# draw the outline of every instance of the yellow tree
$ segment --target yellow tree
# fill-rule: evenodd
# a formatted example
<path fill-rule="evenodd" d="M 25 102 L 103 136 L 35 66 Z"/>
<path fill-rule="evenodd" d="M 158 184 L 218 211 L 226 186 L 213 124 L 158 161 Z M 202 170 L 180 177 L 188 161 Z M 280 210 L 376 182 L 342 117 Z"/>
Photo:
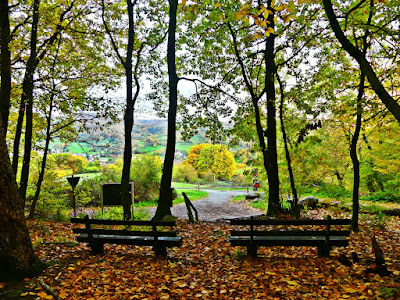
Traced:
<path fill-rule="evenodd" d="M 233 176 L 236 169 L 236 163 L 234 158 L 234 154 L 224 145 L 201 144 L 199 153 L 195 159 L 196 163 L 194 166 L 196 168 L 200 175 L 203 175 L 210 171 L 219 179 L 228 179 Z M 190 157 L 189 159 L 193 159 L 194 154 Z M 193 150 L 197 151 L 198 147 Z"/>

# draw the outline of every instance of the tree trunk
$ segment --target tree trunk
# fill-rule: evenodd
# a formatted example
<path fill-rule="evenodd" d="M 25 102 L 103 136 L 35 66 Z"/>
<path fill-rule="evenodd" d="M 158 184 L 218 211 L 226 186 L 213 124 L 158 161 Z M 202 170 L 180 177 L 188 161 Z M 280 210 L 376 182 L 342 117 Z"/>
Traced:
<path fill-rule="evenodd" d="M 376 74 L 371 65 L 367 60 L 364 53 L 357 47 L 352 44 L 347 38 L 344 34 L 342 30 L 335 14 L 333 10 L 331 0 L 323 0 L 323 5 L 333 31 L 336 37 L 344 49 L 357 61 L 359 65 L 361 70 L 363 71 L 369 82 L 371 87 L 375 92 L 387 108 L 397 120 L 400 124 L 400 105 L 390 95 L 380 81 Z"/>
<path fill-rule="evenodd" d="M 32 201 L 28 218 L 30 218 L 30 219 L 34 217 L 35 207 L 40 195 L 41 187 L 44 177 L 47 159 L 48 152 L 49 148 L 49 144 L 51 139 L 51 125 L 52 111 L 54 107 L 53 103 L 54 99 L 54 92 L 53 90 L 50 99 L 49 114 L 47 118 L 46 138 L 44 151 L 41 164 L 41 167 L 38 180 L 36 185 L 36 189 L 35 194 L 32 200 Z"/>
<path fill-rule="evenodd" d="M 132 101 L 132 89 L 133 85 L 132 80 L 132 74 L 131 70 L 132 64 L 132 60 L 127 58 L 126 81 L 127 79 L 127 100 L 124 118 L 124 137 L 125 135 L 124 144 L 123 167 L 121 181 L 121 198 L 123 206 L 124 215 L 124 219 L 128 220 L 132 218 L 130 209 L 131 205 L 131 197 L 129 193 L 130 188 L 129 187 L 130 174 L 132 155 L 132 141 L 131 136 L 133 125 L 133 108 L 131 103 Z M 130 70 L 129 67 L 129 61 L 130 63 Z"/>
<path fill-rule="evenodd" d="M 26 104 L 26 126 L 25 131 L 24 152 L 24 156 L 20 179 L 19 196 L 24 202 L 25 200 L 29 177 L 29 171 L 31 154 L 33 126 L 33 92 L 34 86 L 33 79 L 34 73 L 38 63 L 36 50 L 37 44 L 37 36 L 39 17 L 39 10 L 40 0 L 35 0 L 33 6 L 33 16 L 31 36 L 30 47 L 30 55 L 28 61 L 23 82 L 21 102 Z M 18 149 L 16 154 L 16 160 L 18 165 Z"/>
<path fill-rule="evenodd" d="M 132 202 L 130 192 L 130 173 L 132 157 L 132 132 L 134 120 L 134 110 L 133 87 L 132 60 L 134 38 L 134 31 L 133 8 L 134 5 L 131 0 L 127 0 L 127 7 L 129 24 L 128 33 L 128 42 L 126 60 L 124 64 L 126 79 L 126 94 L 127 92 L 126 106 L 124 118 L 124 144 L 123 167 L 121 181 L 121 198 L 123 206 L 124 215 L 124 219 L 128 220 L 132 218 L 131 209 Z"/>
<path fill-rule="evenodd" d="M 170 19 L 169 20 L 167 54 L 168 72 L 169 80 L 169 100 L 168 123 L 167 143 L 163 169 L 161 181 L 159 199 L 156 213 L 154 217 L 155 220 L 161 220 L 164 216 L 171 215 L 172 199 L 172 193 L 171 186 L 173 166 L 175 152 L 176 136 L 176 123 L 177 101 L 177 91 L 178 77 L 176 71 L 175 55 L 176 27 L 176 23 L 178 0 L 169 0 L 170 7 L 169 12 Z"/>
<path fill-rule="evenodd" d="M 25 99 L 21 98 L 19 106 L 18 118 L 17 121 L 15 134 L 14 139 L 13 148 L 12 169 L 15 176 L 16 176 L 18 171 L 19 157 L 19 151 L 22 132 L 23 123 L 25 114 Z"/>
<path fill-rule="evenodd" d="M 265 85 L 267 97 L 267 128 L 266 132 L 267 140 L 267 160 L 264 160 L 264 165 L 267 171 L 269 191 L 268 200 L 268 206 L 267 215 L 274 216 L 278 214 L 280 210 L 279 183 L 279 175 L 277 157 L 277 146 L 276 123 L 276 106 L 274 76 L 276 69 L 274 52 L 275 34 L 271 34 L 267 39 L 265 54 L 266 73 L 265 80 Z M 269 27 L 274 28 L 274 14 L 268 15 Z M 271 7 L 271 0 L 268 0 L 268 8 L 273 11 Z"/>
<path fill-rule="evenodd" d="M 24 215 L 24 201 L 18 197 L 18 191 L 8 154 L 5 138 L 2 131 L 0 131 L 0 169 L 2 170 L 0 173 L 0 262 L 0 282 L 18 280 L 36 275 L 42 271 L 44 266 L 38 259 L 34 253 Z"/>
<path fill-rule="evenodd" d="M 9 11 L 9 6 L 8 0 L 2 0 L 0 3 L 0 32 L 1 62 L 0 66 L 1 80 L 0 107 L 0 116 L 3 126 L 2 130 L 5 137 L 7 133 L 7 128 L 9 113 L 10 104 L 11 86 L 11 56 L 9 48 L 10 34 Z"/>
<path fill-rule="evenodd" d="M 280 113 L 279 115 L 281 127 L 283 141 L 284 141 L 285 154 L 288 167 L 288 171 L 290 180 L 290 184 L 293 196 L 293 200 L 291 203 L 291 208 L 296 217 L 299 218 L 300 216 L 300 211 L 298 205 L 298 200 L 297 189 L 296 191 L 294 176 L 291 164 L 291 159 L 287 141 L 287 137 L 284 124 L 283 118 L 283 114 L 284 92 L 284 88 L 282 83 L 278 74 L 277 73 L 277 78 L 280 88 L 281 97 L 280 108 Z"/>
<path fill-rule="evenodd" d="M 350 154 L 351 159 L 353 164 L 353 172 L 354 176 L 353 183 L 353 203 L 352 222 L 351 226 L 353 231 L 358 231 L 359 209 L 359 197 L 360 175 L 360 165 L 359 160 L 357 154 L 357 145 L 360 133 L 362 121 L 362 99 L 364 94 L 365 80 L 365 74 L 361 71 L 360 79 L 359 90 L 357 98 L 357 108 L 356 127 L 351 141 Z"/>

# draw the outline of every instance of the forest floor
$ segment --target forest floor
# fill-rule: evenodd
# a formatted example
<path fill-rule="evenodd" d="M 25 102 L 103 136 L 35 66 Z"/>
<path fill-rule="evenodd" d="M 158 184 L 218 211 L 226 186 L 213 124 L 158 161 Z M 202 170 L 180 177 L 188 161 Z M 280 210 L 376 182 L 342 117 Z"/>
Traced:
<path fill-rule="evenodd" d="M 259 249 L 259 258 L 253 259 L 245 256 L 245 248 L 231 247 L 228 241 L 231 226 L 222 222 L 200 222 L 192 225 L 186 220 L 179 220 L 176 229 L 183 238 L 183 245 L 179 248 L 169 249 L 167 258 L 163 259 L 155 257 L 150 247 L 105 245 L 105 255 L 92 255 L 86 246 L 75 242 L 71 224 L 35 220 L 28 223 L 35 250 L 40 259 L 48 264 L 48 268 L 39 276 L 32 279 L 27 279 L 18 285 L 0 283 L 0 299 L 54 299 L 39 284 L 40 280 L 50 286 L 59 299 L 400 299 L 400 226 L 399 217 L 377 218 L 372 215 L 361 215 L 359 232 L 351 234 L 349 247 L 334 248 L 330 258 L 318 258 L 316 249 L 308 247 L 272 247 Z M 368 270 L 374 267 L 374 257 L 371 251 L 371 238 L 374 234 L 383 251 L 391 275 L 382 277 Z M 351 258 L 351 252 L 356 252 L 361 261 L 349 267 L 342 264 L 339 257 L 344 255 Z M 316 210 L 303 212 L 310 218 L 322 218 L 329 213 L 321 208 Z M 347 213 L 338 210 L 329 212 L 334 218 L 350 217 Z"/>

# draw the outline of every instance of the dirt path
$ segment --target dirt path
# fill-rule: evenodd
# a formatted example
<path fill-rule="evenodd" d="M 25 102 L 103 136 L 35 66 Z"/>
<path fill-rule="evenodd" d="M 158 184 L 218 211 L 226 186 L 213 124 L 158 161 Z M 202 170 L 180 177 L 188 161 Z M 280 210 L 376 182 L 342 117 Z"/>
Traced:
<path fill-rule="evenodd" d="M 259 215 L 263 213 L 263 211 L 248 207 L 245 206 L 239 203 L 234 203 L 229 200 L 236 196 L 245 194 L 245 191 L 231 190 L 204 190 L 210 195 L 203 199 L 194 201 L 193 204 L 198 212 L 200 221 L 220 221 L 226 219 L 242 217 L 248 217 L 254 215 Z M 179 218 L 188 219 L 187 211 L 185 203 L 172 206 L 172 214 Z M 155 207 L 148 210 L 151 216 L 153 216 L 155 212 Z"/>

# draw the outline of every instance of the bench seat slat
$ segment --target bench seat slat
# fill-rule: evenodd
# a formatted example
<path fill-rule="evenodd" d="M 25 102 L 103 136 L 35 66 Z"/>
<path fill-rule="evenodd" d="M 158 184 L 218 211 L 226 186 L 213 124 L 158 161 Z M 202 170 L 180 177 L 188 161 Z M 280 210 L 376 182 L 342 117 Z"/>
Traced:
<path fill-rule="evenodd" d="M 135 231 L 123 230 L 101 229 L 91 229 L 92 234 L 114 235 L 127 236 L 146 236 L 153 235 L 153 231 Z M 175 232 L 166 231 L 166 232 L 161 231 L 157 231 L 156 233 L 158 237 L 162 236 L 171 237 L 177 236 L 177 233 Z M 75 233 L 80 234 L 87 233 L 87 229 L 85 228 L 73 228 L 73 233 Z"/>
<path fill-rule="evenodd" d="M 298 230 L 294 230 L 282 231 L 284 230 L 256 231 L 256 230 L 252 232 L 250 231 L 242 231 L 232 230 L 231 232 L 231 236 L 252 236 L 250 235 L 257 236 L 326 236 L 326 231 L 312 231 Z M 336 230 L 331 230 L 329 235 L 338 236 L 349 236 L 352 232 L 347 230 L 348 231 L 342 230 L 344 231 Z"/>
<path fill-rule="evenodd" d="M 110 244 L 138 245 L 154 246 L 155 241 L 153 236 L 131 236 L 105 235 L 101 235 L 93 234 L 93 240 L 98 242 Z M 168 247 L 177 246 L 182 246 L 182 237 L 159 237 L 158 242 Z M 87 234 L 81 234 L 77 236 L 77 241 L 82 242 L 89 242 L 89 238 Z"/>
<path fill-rule="evenodd" d="M 324 244 L 325 240 L 326 239 L 322 236 L 262 236 L 254 236 L 252 243 L 257 246 L 319 246 Z M 252 239 L 248 236 L 230 236 L 230 242 L 232 246 L 248 246 Z M 348 241 L 345 237 L 341 236 L 331 236 L 329 242 L 330 246 L 348 246 Z"/>

